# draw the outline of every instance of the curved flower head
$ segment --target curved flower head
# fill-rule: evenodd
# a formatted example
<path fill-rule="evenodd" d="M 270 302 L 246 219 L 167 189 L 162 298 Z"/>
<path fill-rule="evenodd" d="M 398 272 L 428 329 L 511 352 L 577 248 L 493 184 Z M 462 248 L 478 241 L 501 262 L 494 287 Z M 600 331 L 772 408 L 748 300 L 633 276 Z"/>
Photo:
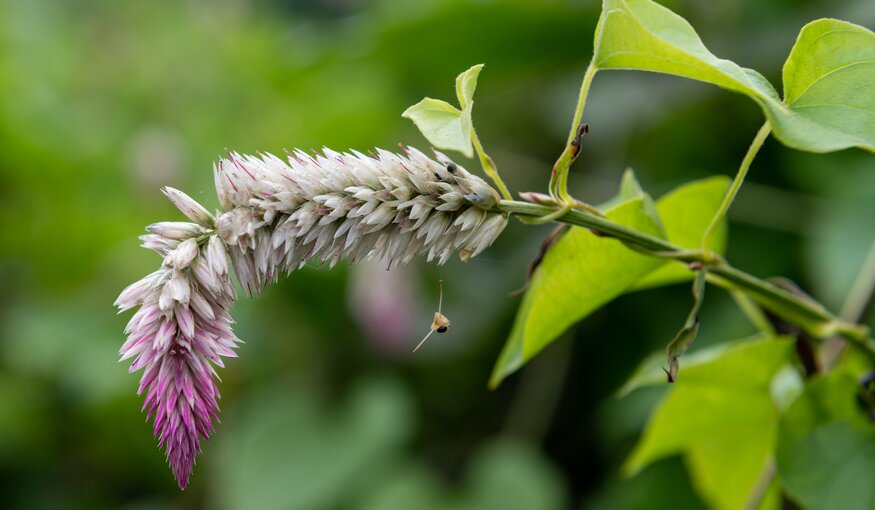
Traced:
<path fill-rule="evenodd" d="M 147 229 L 151 234 L 143 237 L 145 246 L 164 256 L 161 268 L 125 289 L 115 302 L 121 311 L 140 306 L 125 328 L 128 338 L 120 350 L 121 360 L 134 358 L 130 368 L 131 372 L 143 369 L 138 394 L 146 393 L 143 408 L 153 420 L 154 435 L 165 452 L 172 471 L 181 489 L 185 489 L 202 441 L 213 432 L 213 419 L 217 417 L 219 392 L 216 383 L 215 366 L 223 367 L 222 357 L 236 357 L 234 350 L 238 341 L 231 329 L 232 322 L 229 312 L 235 297 L 227 269 L 227 260 L 222 242 L 197 224 L 166 222 L 152 225 Z"/>
<path fill-rule="evenodd" d="M 456 251 L 464 261 L 476 255 L 492 243 L 507 223 L 507 217 L 493 209 L 501 197 L 487 183 L 439 153 L 435 161 L 414 148 L 405 148 L 404 156 L 381 150 L 369 156 L 356 152 L 338 153 L 326 148 L 322 154 L 309 155 L 299 150 L 289 154 L 287 162 L 269 154 L 258 157 L 233 154 L 215 165 L 216 183 L 225 204 L 234 206 L 217 217 L 217 230 L 228 246 L 237 276 L 247 293 L 256 294 L 266 284 L 312 260 L 334 265 L 341 259 L 356 261 L 369 259 L 384 260 L 388 266 L 409 261 L 420 254 L 442 265 Z"/>
<path fill-rule="evenodd" d="M 487 184 L 438 152 L 433 160 L 417 150 L 406 147 L 404 156 L 380 150 L 369 156 L 356 152 L 338 153 L 325 148 L 322 154 L 290 153 L 287 162 L 272 155 L 243 156 L 233 153 L 213 166 L 217 194 L 224 211 L 214 216 L 185 193 L 168 187 L 162 191 L 192 222 L 158 222 L 147 227 L 148 234 L 140 236 L 144 246 L 163 257 L 161 268 L 125 289 L 115 302 L 121 311 L 139 307 L 124 330 L 129 337 L 120 350 L 121 360 L 134 358 L 129 371 L 143 370 L 138 393 L 145 394 L 143 408 L 153 420 L 153 431 L 181 488 L 186 486 L 202 441 L 209 438 L 219 409 L 216 366 L 223 367 L 222 357 L 234 357 L 238 340 L 232 331 L 229 311 L 236 297 L 228 266 L 232 265 L 238 281 L 248 294 L 255 295 L 267 284 L 312 260 L 334 264 L 343 258 L 352 261 L 375 259 L 391 264 L 406 263 L 419 254 L 442 264 L 456 251 L 463 261 L 481 252 L 493 242 L 507 224 L 507 216 L 494 209 L 501 197 Z"/>

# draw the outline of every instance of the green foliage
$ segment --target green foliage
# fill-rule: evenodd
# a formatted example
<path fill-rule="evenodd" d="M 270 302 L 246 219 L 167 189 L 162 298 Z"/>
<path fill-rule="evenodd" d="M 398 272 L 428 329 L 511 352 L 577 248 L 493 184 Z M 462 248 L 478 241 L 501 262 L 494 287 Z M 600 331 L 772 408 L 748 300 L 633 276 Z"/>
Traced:
<path fill-rule="evenodd" d="M 515 371 L 560 335 L 567 327 L 620 295 L 639 279 L 661 265 L 661 261 L 630 250 L 616 240 L 600 237 L 583 228 L 572 228 L 549 250 L 535 273 L 519 307 L 512 331 L 493 370 L 490 385 L 495 387 L 508 375 Z M 642 198 L 634 198 L 605 213 L 609 220 L 661 237 L 660 229 L 647 214 Z"/>
<path fill-rule="evenodd" d="M 411 119 L 428 141 L 438 149 L 456 151 L 460 152 L 469 158 L 473 156 L 472 133 L 473 128 L 472 123 L 473 94 L 476 88 L 477 78 L 484 65 L 480 64 L 472 67 L 459 75 L 456 79 L 456 95 L 462 110 L 458 109 L 446 101 L 429 98 L 425 98 L 405 111 L 402 116 Z"/>
<path fill-rule="evenodd" d="M 688 22 L 670 10 L 650 0 L 605 0 L 601 17 L 595 33 L 593 62 L 598 69 L 618 69 L 641 70 L 671 74 L 710 83 L 757 98 L 766 98 L 778 102 L 778 95 L 765 78 L 754 71 L 742 68 L 731 61 L 718 58 L 708 51 L 693 28 Z"/>
<path fill-rule="evenodd" d="M 549 250 L 533 276 L 519 309 L 511 333 L 493 370 L 490 385 L 494 387 L 552 342 L 570 326 L 641 282 L 645 281 L 647 286 L 661 285 L 693 277 L 678 274 L 683 271 L 690 272 L 678 264 L 643 255 L 628 248 L 615 240 L 600 237 L 585 229 L 573 227 Z M 727 186 L 726 178 L 717 177 L 683 185 L 659 200 L 654 208 L 649 197 L 642 191 L 631 173 L 627 173 L 618 196 L 620 203 L 606 213 L 608 219 L 659 237 L 665 237 L 682 245 L 697 246 L 711 216 L 717 209 Z M 651 274 L 657 274 L 652 280 L 641 280 Z M 676 266 L 664 272 L 655 272 L 671 266 Z"/>
<path fill-rule="evenodd" d="M 594 405 L 641 354 L 666 341 L 682 316 L 671 296 L 632 296 L 580 330 L 572 367 L 589 361 L 592 339 L 599 341 L 599 372 L 562 401 L 562 413 L 543 437 L 551 452 L 540 453 L 537 439 L 510 440 L 495 432 L 505 414 L 545 415 L 549 394 L 526 378 L 494 395 L 478 391 L 513 302 L 500 296 L 515 284 L 526 261 L 524 229 L 508 228 L 491 256 L 442 268 L 449 289 L 444 301 L 455 327 L 435 357 L 405 358 L 406 346 L 373 344 L 355 315 L 357 305 L 341 306 L 346 272 L 319 273 L 306 267 L 288 283 L 234 307 L 246 345 L 224 373 L 222 423 L 199 463 L 191 489 L 178 494 L 136 408 L 135 381 L 114 358 L 125 320 L 107 312 L 121 285 L 153 269 L 158 259 L 135 246 L 132 234 L 151 221 L 177 214 L 156 191 L 162 184 L 182 187 L 213 205 L 209 164 L 223 148 L 278 151 L 293 146 L 367 149 L 416 139 L 413 127 L 398 121 L 396 112 L 472 61 L 489 63 L 495 89 L 478 92 L 479 121 L 519 190 L 541 183 L 558 147 L 565 141 L 564 79 L 585 57 L 580 33 L 599 15 L 587 6 L 543 1 L 316 3 L 286 2 L 99 2 L 71 3 L 1 1 L 0 79 L 6 98 L 0 113 L 1 280 L 6 292 L 0 308 L 0 483 L 6 508 L 328 507 L 382 509 L 565 508 L 568 483 L 595 508 L 696 507 L 679 456 L 651 462 L 628 481 L 610 479 L 628 436 L 608 447 L 605 432 L 589 433 Z M 662 404 L 685 414 L 657 409 L 647 435 L 649 456 L 681 455 L 701 496 L 713 507 L 742 501 L 769 444 L 775 454 L 781 491 L 804 508 L 872 508 L 873 432 L 854 399 L 859 386 L 846 367 L 871 368 L 868 359 L 843 358 L 836 374 L 817 378 L 798 396 L 801 378 L 787 365 L 771 378 L 769 403 L 762 383 L 776 366 L 762 337 L 696 350 L 683 358 L 679 381 Z M 820 19 L 803 28 L 784 67 L 783 101 L 760 74 L 712 55 L 688 22 L 653 2 L 609 0 L 599 24 L 595 52 L 598 69 L 642 69 L 692 78 L 749 96 L 763 108 L 780 142 L 811 152 L 873 146 L 873 32 L 847 22 Z M 871 242 L 872 162 L 857 151 L 818 157 L 768 147 L 768 185 L 739 197 L 732 259 L 755 274 L 780 274 L 790 267 L 803 288 L 838 310 Z M 654 88 L 641 95 L 597 84 L 598 102 L 586 111 L 595 136 L 610 135 L 584 149 L 591 162 L 644 161 L 656 188 L 736 165 L 737 126 L 728 121 L 701 130 L 716 118 L 747 119 L 720 98 Z M 692 274 L 682 263 L 665 262 L 628 285 L 623 267 L 596 260 L 596 273 L 583 266 L 593 253 L 616 254 L 634 272 L 645 256 L 581 229 L 573 229 L 559 245 L 570 267 L 548 253 L 554 271 L 582 272 L 555 311 L 530 292 L 521 310 L 548 318 L 530 331 L 543 347 L 573 322 L 560 314 L 583 316 L 621 292 L 689 280 Z M 683 185 L 654 204 L 629 173 L 614 209 L 679 245 L 693 250 L 727 186 L 724 178 Z M 707 23 L 701 12 L 722 20 L 721 45 L 777 70 L 794 35 L 785 21 L 799 18 L 795 3 L 717 2 L 691 14 L 690 21 Z M 458 105 L 427 99 L 409 114 L 433 145 L 471 155 L 477 149 L 470 114 L 479 65 L 457 78 Z M 369 296 L 431 303 L 413 273 L 405 273 L 401 290 L 369 284 Z M 648 358 L 621 392 L 665 383 L 663 350 Z M 612 430 L 638 430 L 647 404 L 626 401 L 635 411 L 611 421 Z M 518 326 L 502 377 L 530 358 Z M 870 0 L 849 0 L 840 11 L 871 27 Z M 579 190 L 596 190 L 602 171 L 574 174 Z M 605 346 L 620 324 L 635 334 L 635 342 Z M 719 311 L 718 324 L 739 328 L 739 316 Z M 806 6 L 821 13 L 836 7 L 824 0 Z M 544 375 L 561 374 L 547 355 Z M 358 266 L 347 271 L 354 281 L 368 270 Z M 609 494 L 592 502 L 608 480 Z M 750 19 L 767 29 L 750 31 Z"/>
<path fill-rule="evenodd" d="M 605 0 L 601 17 L 595 34 L 594 65 L 599 69 L 643 70 L 671 74 L 709 83 L 747 95 L 761 106 L 777 138 L 790 147 L 815 152 L 827 152 L 857 146 L 875 152 L 875 88 L 864 85 L 875 81 L 875 34 L 860 26 L 837 20 L 823 19 L 812 22 L 803 28 L 784 66 L 784 97 L 782 101 L 771 84 L 759 73 L 713 55 L 704 45 L 691 25 L 672 11 L 650 0 Z"/>
<path fill-rule="evenodd" d="M 704 499 L 718 509 L 741 509 L 774 447 L 778 423 L 778 411 L 770 396 L 774 377 L 790 360 L 794 342 L 787 339 L 760 339 L 736 344 L 722 352 L 716 359 L 684 368 L 675 385 L 654 413 L 639 443 L 627 461 L 624 470 L 628 473 L 635 473 L 655 460 L 674 454 L 683 454 L 689 467 L 694 484 Z"/>
<path fill-rule="evenodd" d="M 504 438 L 487 444 L 474 453 L 472 463 L 466 468 L 460 490 L 448 492 L 444 489 L 442 481 L 432 472 L 422 466 L 402 463 L 362 498 L 363 502 L 359 507 L 368 510 L 404 510 L 412 508 L 427 510 L 500 510 L 508 508 L 543 510 L 566 508 L 564 494 L 558 474 L 533 448 L 518 440 Z"/>
<path fill-rule="evenodd" d="M 363 473 L 388 451 L 396 450 L 410 435 L 412 423 L 411 404 L 406 394 L 395 385 L 384 381 L 362 381 L 339 409 L 325 409 L 325 404 L 317 393 L 299 391 L 266 393 L 253 403 L 242 421 L 229 424 L 229 432 L 217 440 L 218 455 L 226 460 L 218 464 L 222 469 L 216 471 L 216 500 L 212 506 L 231 509 L 248 507 L 268 509 L 308 508 L 334 506 L 342 497 L 359 484 Z M 294 490 L 290 490 L 290 482 L 295 480 Z"/>
<path fill-rule="evenodd" d="M 657 205 L 657 212 L 664 224 L 667 239 L 682 248 L 696 249 L 701 246 L 702 236 L 725 194 L 729 184 L 729 180 L 721 175 L 685 184 L 661 197 Z M 671 261 L 646 276 L 635 284 L 634 289 L 644 289 L 693 280 L 694 274 L 683 264 Z M 711 249 L 717 253 L 723 254 L 726 248 L 728 231 L 726 222 L 720 222 L 714 234 Z"/>
<path fill-rule="evenodd" d="M 809 510 L 870 510 L 875 508 L 875 487 L 872 483 L 872 477 L 875 472 L 875 425 L 863 416 L 856 398 L 859 385 L 846 371 L 839 371 L 818 378 L 807 386 L 804 392 L 781 417 L 777 454 L 777 463 L 782 482 L 789 495 Z"/>
<path fill-rule="evenodd" d="M 786 108 L 770 105 L 766 111 L 778 138 L 790 147 L 817 152 L 826 152 L 852 147 L 859 147 L 875 151 L 875 79 L 875 33 L 855 24 L 831 19 L 821 19 L 804 26 L 783 68 L 784 100 Z"/>

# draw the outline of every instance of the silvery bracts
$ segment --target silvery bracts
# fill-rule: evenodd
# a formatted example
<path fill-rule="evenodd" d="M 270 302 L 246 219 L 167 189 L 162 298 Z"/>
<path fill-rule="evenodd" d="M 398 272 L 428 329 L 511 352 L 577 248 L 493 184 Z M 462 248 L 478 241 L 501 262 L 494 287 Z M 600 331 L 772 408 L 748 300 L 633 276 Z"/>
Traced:
<path fill-rule="evenodd" d="M 232 331 L 229 311 L 236 297 L 228 266 L 232 266 L 239 282 L 248 294 L 255 295 L 266 285 L 312 260 L 333 265 L 340 260 L 380 259 L 389 265 L 404 264 L 419 254 L 442 265 L 456 250 L 464 261 L 490 246 L 507 224 L 507 214 L 498 211 L 499 194 L 487 184 L 438 152 L 433 160 L 414 148 L 404 148 L 405 156 L 378 150 L 376 154 L 338 153 L 325 148 L 322 154 L 289 153 L 287 162 L 269 154 L 258 157 L 231 154 L 214 166 L 216 189 L 223 210 L 214 216 L 183 192 L 168 187 L 163 192 L 193 223 L 165 222 L 148 226 L 149 234 L 142 236 L 143 245 L 163 256 L 162 268 L 125 289 L 115 303 L 121 311 L 140 306 L 126 327 L 128 339 L 119 351 L 123 360 L 135 357 L 129 371 L 144 369 L 138 393 L 147 392 L 143 407 L 154 420 L 154 431 L 181 489 L 186 486 L 202 440 L 210 436 L 218 410 L 215 366 L 223 367 L 222 357 L 234 357 L 238 340 Z"/>
<path fill-rule="evenodd" d="M 356 152 L 340 154 L 325 148 L 322 154 L 310 155 L 300 151 L 288 154 L 288 162 L 268 154 L 260 157 L 232 155 L 215 166 L 216 191 L 225 212 L 217 218 L 218 233 L 229 247 L 238 279 L 248 294 L 256 294 L 266 284 L 312 260 L 335 265 L 341 258 L 354 262 L 364 259 L 384 260 L 389 265 L 408 262 L 419 254 L 443 264 L 455 250 L 464 261 L 490 246 L 506 225 L 508 216 L 491 210 L 500 200 L 498 193 L 482 180 L 438 153 L 436 162 L 413 148 L 405 148 L 406 157 L 381 150 L 370 156 Z"/>

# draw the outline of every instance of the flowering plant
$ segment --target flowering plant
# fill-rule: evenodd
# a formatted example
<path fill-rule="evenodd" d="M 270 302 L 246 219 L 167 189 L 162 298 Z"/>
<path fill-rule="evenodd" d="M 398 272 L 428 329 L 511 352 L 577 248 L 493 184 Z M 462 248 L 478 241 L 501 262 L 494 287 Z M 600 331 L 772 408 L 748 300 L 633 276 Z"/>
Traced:
<path fill-rule="evenodd" d="M 478 137 L 473 124 L 474 93 L 482 66 L 474 66 L 456 79 L 458 106 L 428 97 L 404 112 L 435 148 L 476 157 L 495 188 L 436 150 L 434 158 L 407 146 L 400 155 L 378 149 L 377 154 L 293 151 L 284 160 L 272 155 L 244 156 L 232 153 L 214 166 L 215 185 L 221 208 L 214 215 L 181 191 L 166 187 L 164 192 L 191 223 L 165 222 L 150 225 L 142 243 L 163 257 L 161 268 L 124 290 L 115 304 L 122 310 L 140 306 L 128 324 L 121 359 L 134 358 L 130 371 L 143 370 L 139 391 L 180 489 L 186 486 L 202 440 L 210 436 L 218 410 L 217 371 L 238 346 L 229 311 L 236 297 L 231 272 L 249 297 L 311 260 L 332 266 L 339 261 L 383 260 L 389 268 L 423 254 L 429 262 L 446 263 L 455 252 L 464 262 L 485 250 L 501 234 L 513 214 L 526 223 L 560 222 L 565 226 L 547 239 L 530 273 L 530 281 L 509 338 L 494 370 L 491 385 L 495 387 L 578 320 L 626 291 L 692 280 L 692 309 L 658 364 L 645 365 L 622 391 L 653 383 L 655 371 L 678 385 L 660 406 L 625 469 L 632 472 L 669 453 L 682 453 L 697 462 L 693 480 L 705 498 L 719 508 L 758 507 L 779 471 L 784 490 L 803 502 L 813 501 L 800 455 L 817 453 L 811 439 L 820 423 L 812 418 L 803 428 L 791 419 L 824 398 L 823 384 L 844 398 L 856 392 L 871 415 L 875 396 L 871 381 L 860 387 L 843 380 L 861 376 L 859 358 L 869 370 L 875 360 L 875 344 L 867 327 L 857 323 L 875 284 L 875 270 L 865 268 L 846 312 L 838 316 L 785 281 L 766 281 L 733 267 L 724 257 L 727 213 L 760 147 L 771 134 L 790 147 L 818 153 L 856 147 L 875 152 L 875 34 L 863 27 L 836 20 L 817 20 L 804 27 L 784 66 L 783 99 L 763 75 L 712 55 L 683 18 L 649 0 L 605 0 L 596 33 L 594 56 L 585 73 L 566 144 L 551 171 L 547 193 L 524 193 L 515 201 Z M 607 206 L 595 207 L 572 197 L 567 188 L 570 168 L 580 154 L 588 127 L 582 120 L 591 83 L 599 71 L 612 69 L 647 70 L 699 80 L 745 95 L 759 105 L 766 117 L 731 184 L 720 178 L 688 184 L 656 202 L 640 187 L 631 171 L 625 174 L 618 197 Z M 696 337 L 706 283 L 728 290 L 762 333 L 756 338 L 684 363 L 688 376 L 679 375 L 682 357 Z M 702 403 L 714 406 L 709 416 L 733 416 L 767 429 L 781 439 L 744 450 L 751 465 L 728 471 L 707 458 L 709 452 L 736 449 L 712 420 L 673 426 L 679 410 Z M 875 432 L 846 409 L 817 419 L 853 421 L 859 429 L 853 439 L 871 446 Z M 740 393 L 728 375 L 740 365 L 751 372 Z M 771 397 L 773 383 L 788 371 L 784 400 Z M 722 476 L 744 490 L 728 491 L 712 482 Z M 695 392 L 713 385 L 709 400 Z M 817 375 L 830 383 L 804 382 Z M 854 346 L 853 354 L 844 355 L 844 345 Z M 779 335 L 789 325 L 795 336 Z"/>

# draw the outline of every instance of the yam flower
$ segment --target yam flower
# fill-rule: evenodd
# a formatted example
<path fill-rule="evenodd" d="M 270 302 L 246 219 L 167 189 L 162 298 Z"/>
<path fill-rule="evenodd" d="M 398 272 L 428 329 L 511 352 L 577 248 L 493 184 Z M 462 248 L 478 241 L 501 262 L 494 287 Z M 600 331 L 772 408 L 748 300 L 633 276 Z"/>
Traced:
<path fill-rule="evenodd" d="M 290 153 L 287 162 L 273 155 L 249 156 L 231 154 L 214 165 L 216 191 L 223 210 L 214 215 L 181 191 L 166 187 L 163 192 L 191 222 L 160 222 L 147 227 L 148 234 L 141 237 L 144 247 L 157 252 L 164 260 L 158 270 L 126 288 L 114 303 L 122 311 L 139 307 L 124 330 L 128 337 L 120 351 L 121 360 L 134 358 L 129 371 L 144 369 L 137 394 L 145 394 L 143 409 L 153 421 L 153 432 L 181 489 L 185 489 L 202 442 L 212 434 L 219 409 L 216 367 L 224 367 L 222 357 L 234 357 L 239 339 L 233 334 L 230 309 L 236 298 L 229 267 L 249 296 L 257 294 L 265 285 L 313 260 L 333 266 L 340 260 L 382 260 L 389 266 L 406 263 L 419 254 L 442 265 L 456 251 L 464 261 L 478 254 L 495 240 L 507 223 L 507 216 L 495 209 L 500 197 L 490 186 L 438 152 L 435 160 L 412 148 L 404 148 L 404 156 L 380 150 L 369 156 L 357 152 L 338 153 L 325 148 L 322 154 Z"/>

